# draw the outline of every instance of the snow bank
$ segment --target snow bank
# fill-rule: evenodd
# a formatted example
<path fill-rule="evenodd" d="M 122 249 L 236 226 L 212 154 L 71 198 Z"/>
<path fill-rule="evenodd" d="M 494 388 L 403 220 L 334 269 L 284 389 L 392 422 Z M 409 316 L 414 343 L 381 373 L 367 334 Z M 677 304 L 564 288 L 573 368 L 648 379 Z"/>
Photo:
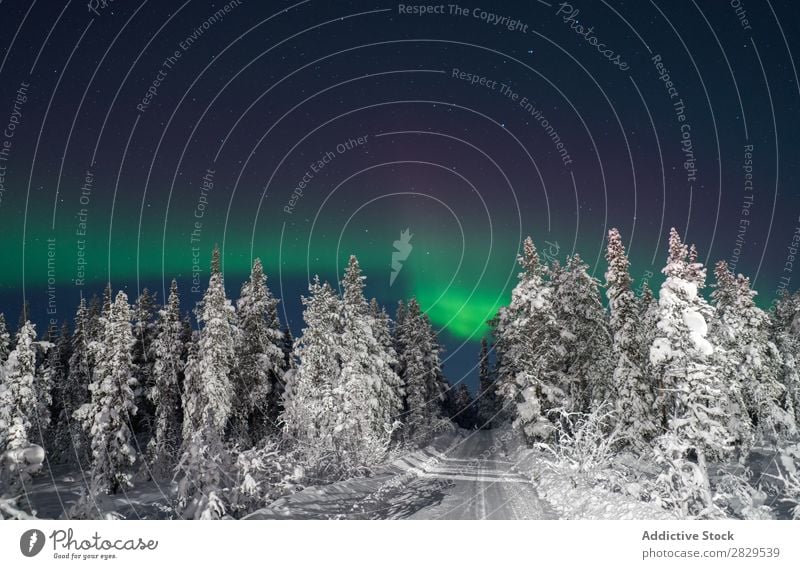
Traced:
<path fill-rule="evenodd" d="M 562 519 L 578 519 L 601 520 L 632 519 L 663 520 L 677 519 L 676 515 L 652 503 L 646 503 L 624 494 L 609 491 L 592 483 L 582 476 L 565 476 L 549 467 L 546 462 L 550 458 L 540 451 L 526 448 L 523 444 L 518 444 L 517 448 L 510 452 L 511 460 L 515 465 L 513 469 L 531 478 L 537 489 L 538 493 Z"/>

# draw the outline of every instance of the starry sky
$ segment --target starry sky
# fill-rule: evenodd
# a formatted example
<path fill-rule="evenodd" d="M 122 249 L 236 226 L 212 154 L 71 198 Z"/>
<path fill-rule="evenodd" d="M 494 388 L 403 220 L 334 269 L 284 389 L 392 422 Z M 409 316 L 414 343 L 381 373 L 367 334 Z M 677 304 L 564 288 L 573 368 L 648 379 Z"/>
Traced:
<path fill-rule="evenodd" d="M 780 288 L 797 289 L 794 253 L 800 239 L 800 86 L 795 58 L 800 34 L 799 10 L 791 1 L 525 1 L 412 4 L 382 1 L 85 1 L 0 0 L 0 309 L 13 324 L 25 298 L 42 332 L 52 320 L 72 319 L 79 295 L 92 296 L 108 281 L 133 297 L 146 286 L 163 298 L 172 277 L 179 281 L 184 309 L 191 310 L 206 285 L 210 250 L 220 244 L 228 293 L 235 297 L 254 257 L 263 258 L 272 291 L 282 299 L 282 317 L 297 336 L 302 328 L 300 296 L 315 273 L 335 284 L 350 254 L 357 255 L 368 279 L 366 291 L 393 310 L 398 299 L 416 295 L 442 337 L 449 380 L 475 386 L 478 345 L 489 319 L 508 298 L 518 271 L 514 261 L 524 236 L 531 234 L 548 261 L 578 252 L 602 280 L 604 238 L 609 227 L 620 227 L 631 255 L 636 286 L 647 280 L 657 287 L 671 225 L 697 246 L 703 261 L 725 260 L 753 281 L 766 307 Z"/>

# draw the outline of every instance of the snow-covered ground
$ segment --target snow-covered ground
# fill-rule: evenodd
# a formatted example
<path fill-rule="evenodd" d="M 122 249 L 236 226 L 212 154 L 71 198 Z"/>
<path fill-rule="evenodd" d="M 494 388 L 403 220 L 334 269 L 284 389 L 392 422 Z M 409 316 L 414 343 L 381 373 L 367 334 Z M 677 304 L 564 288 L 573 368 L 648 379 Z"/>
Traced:
<path fill-rule="evenodd" d="M 509 428 L 488 431 L 453 430 L 440 435 L 426 447 L 406 454 L 375 470 L 371 476 L 311 487 L 283 497 L 249 515 L 247 519 L 635 519 L 676 519 L 677 515 L 652 502 L 639 501 L 631 492 L 612 491 L 585 476 L 551 468 L 551 458 L 541 450 L 527 448 Z M 171 481 L 156 482 L 139 480 L 129 492 L 99 498 L 95 504 L 101 514 L 130 519 L 161 519 L 177 517 L 171 509 L 177 488 Z M 81 476 L 55 469 L 52 475 L 46 472 L 35 477 L 32 485 L 17 502 L 26 511 L 34 510 L 37 517 L 48 519 L 63 518 L 78 502 L 85 483 Z M 770 474 L 775 457 L 765 449 L 755 449 L 747 466 Z M 788 505 L 774 503 L 765 493 L 759 503 L 770 505 L 771 517 L 791 518 Z"/>
<path fill-rule="evenodd" d="M 631 496 L 607 490 L 580 475 L 567 475 L 548 466 L 549 457 L 539 450 L 530 449 L 519 443 L 518 439 L 512 439 L 514 447 L 509 454 L 514 465 L 513 469 L 521 473 L 533 481 L 540 496 L 557 514 L 559 518 L 570 519 L 608 520 L 613 519 L 651 519 L 658 520 L 677 519 L 674 514 L 653 503 L 644 502 Z"/>
<path fill-rule="evenodd" d="M 547 468 L 541 452 L 525 448 L 511 431 L 460 431 L 440 436 L 427 448 L 406 455 L 371 477 L 308 488 L 296 494 L 285 497 L 250 515 L 249 519 L 324 519 L 339 518 L 384 519 L 674 519 L 673 515 L 659 507 L 585 483 L 576 484 Z"/>
<path fill-rule="evenodd" d="M 102 495 L 88 499 L 88 505 L 92 518 L 109 515 L 126 519 L 164 519 L 174 517 L 170 506 L 175 496 L 177 485 L 168 480 L 159 482 L 149 481 L 137 481 L 133 489 L 113 495 Z M 52 473 L 46 471 L 36 476 L 27 491 L 21 495 L 17 501 L 18 506 L 27 511 L 33 511 L 36 517 L 44 519 L 66 519 L 73 516 L 71 511 L 78 503 L 87 484 L 80 472 L 67 472 L 55 466 Z"/>

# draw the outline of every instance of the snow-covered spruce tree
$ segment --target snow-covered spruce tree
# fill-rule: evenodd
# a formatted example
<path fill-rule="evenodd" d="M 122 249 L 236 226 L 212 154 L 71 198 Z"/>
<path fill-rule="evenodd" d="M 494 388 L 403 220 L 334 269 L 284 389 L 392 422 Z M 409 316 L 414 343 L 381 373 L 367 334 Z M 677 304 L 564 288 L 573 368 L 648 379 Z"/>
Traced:
<path fill-rule="evenodd" d="M 609 328 L 613 339 L 610 352 L 612 375 L 612 389 L 611 398 L 619 425 L 619 434 L 622 441 L 636 450 L 644 450 L 658 431 L 654 414 L 655 393 L 645 371 L 645 361 L 642 354 L 639 326 L 643 325 L 639 303 L 631 288 L 630 263 L 619 232 L 616 228 L 609 230 L 606 257 L 608 268 L 605 275 L 609 314 Z"/>
<path fill-rule="evenodd" d="M 83 469 L 89 469 L 91 461 L 91 447 L 87 429 L 83 427 L 88 418 L 81 415 L 83 410 L 90 410 L 89 406 L 84 407 L 90 400 L 89 386 L 93 378 L 94 363 L 91 346 L 95 333 L 92 329 L 96 324 L 86 302 L 85 298 L 81 297 L 74 321 L 74 327 L 71 343 L 71 353 L 68 365 L 69 374 L 63 397 L 64 413 L 62 419 L 63 423 L 57 451 Z"/>
<path fill-rule="evenodd" d="M 674 227 L 670 232 L 668 265 L 662 270 L 666 276 L 659 293 L 659 308 L 656 337 L 651 347 L 650 356 L 658 386 L 657 407 L 667 419 L 667 438 L 656 444 L 656 450 L 662 451 L 657 460 L 665 461 L 668 456 L 674 472 L 693 473 L 687 479 L 679 480 L 671 477 L 676 487 L 691 487 L 691 496 L 701 496 L 691 509 L 702 516 L 713 506 L 707 466 L 709 460 L 724 458 L 732 452 L 732 437 L 728 429 L 725 410 L 728 406 L 728 394 L 717 360 L 717 350 L 708 337 L 708 324 L 714 317 L 713 309 L 698 292 L 704 281 L 704 270 L 690 264 L 687 249 Z M 675 452 L 683 452 L 681 460 L 697 464 L 697 469 L 675 467 Z"/>
<path fill-rule="evenodd" d="M 405 307 L 401 307 L 402 313 L 401 323 L 396 324 L 397 341 L 400 348 L 399 357 L 405 396 L 404 414 L 405 418 L 404 435 L 407 441 L 422 444 L 432 436 L 435 427 L 442 419 L 442 407 L 444 396 L 439 379 L 441 375 L 440 347 L 428 318 L 422 311 L 416 299 L 412 298 Z"/>
<path fill-rule="evenodd" d="M 198 334 L 194 333 L 186 347 L 186 362 L 183 368 L 183 381 L 181 393 L 182 427 L 181 435 L 182 443 L 182 451 L 194 433 L 202 427 L 202 416 L 205 403 L 205 396 L 201 382 L 199 366 L 198 339 Z"/>
<path fill-rule="evenodd" d="M 283 348 L 284 337 L 280 325 L 277 307 L 279 302 L 268 289 L 266 276 L 260 259 L 255 259 L 249 279 L 243 284 L 237 305 L 240 332 L 237 343 L 237 356 L 239 364 L 236 371 L 235 387 L 236 393 L 234 427 L 239 441 L 248 448 L 272 431 L 278 414 L 278 397 L 286 368 L 286 360 Z"/>
<path fill-rule="evenodd" d="M 281 388 L 282 389 L 286 382 L 285 374 L 294 369 L 296 369 L 296 361 L 293 355 L 295 340 L 289 327 L 285 325 L 283 332 L 284 340 L 283 338 L 282 348 L 284 355 L 284 369 L 285 369 L 283 381 Z M 282 392 L 280 398 L 279 405 L 282 404 Z"/>
<path fill-rule="evenodd" d="M 199 381 L 197 385 L 202 391 L 202 414 L 211 416 L 210 424 L 220 432 L 224 432 L 227 426 L 233 410 L 234 387 L 231 378 L 238 364 L 235 349 L 239 332 L 237 327 L 236 314 L 232 303 L 226 296 L 223 276 L 221 271 L 219 247 L 215 247 L 212 253 L 211 270 L 209 285 L 195 312 L 200 329 L 197 342 L 196 364 Z M 204 419 L 196 423 L 203 426 L 208 422 Z"/>
<path fill-rule="evenodd" d="M 530 441 L 548 439 L 553 433 L 553 424 L 547 416 L 550 411 L 565 406 L 567 396 L 554 379 L 554 370 L 560 358 L 556 319 L 553 307 L 552 288 L 545 278 L 548 270 L 541 262 L 532 240 L 529 236 L 524 242 L 522 255 L 517 259 L 523 271 L 519 275 L 519 281 L 512 292 L 510 305 L 500 309 L 492 323 L 498 362 L 498 393 L 508 411 L 513 425 Z"/>
<path fill-rule="evenodd" d="M 376 331 L 381 325 L 370 315 L 370 309 L 363 292 L 365 279 L 355 256 L 351 256 L 342 281 L 342 319 L 341 386 L 343 393 L 343 404 L 341 420 L 337 426 L 341 431 L 338 438 L 346 450 L 350 469 L 354 470 L 377 463 L 384 456 L 389 444 L 401 406 L 400 379 L 392 368 L 396 361 L 394 351 L 376 337 Z"/>
<path fill-rule="evenodd" d="M 39 430 L 39 415 L 40 407 L 38 387 L 41 378 L 37 378 L 36 357 L 34 344 L 36 337 L 35 326 L 27 320 L 16 335 L 15 346 L 9 356 L 5 366 L 5 386 L 7 391 L 3 398 L 3 403 L 6 408 L 0 414 L 5 417 L 6 427 L 0 431 L 0 450 L 12 450 L 28 447 L 35 438 L 34 430 Z"/>
<path fill-rule="evenodd" d="M 202 519 L 222 517 L 226 510 L 222 491 L 225 469 L 229 466 L 230 457 L 223 443 L 224 434 L 232 416 L 234 395 L 231 377 L 237 365 L 235 350 L 238 334 L 235 310 L 226 296 L 221 268 L 219 248 L 215 246 L 212 253 L 209 285 L 195 312 L 200 329 L 190 346 L 184 376 L 183 409 L 183 445 L 177 470 L 180 478 L 178 493 L 178 509 L 184 518 Z"/>
<path fill-rule="evenodd" d="M 555 313 L 558 362 L 556 381 L 559 388 L 568 395 L 565 407 L 566 412 L 589 412 L 591 408 L 611 399 L 613 395 L 608 358 L 611 341 L 606 321 L 606 314 L 600 297 L 598 280 L 588 275 L 588 267 L 577 254 L 568 258 L 564 267 L 555 266 L 550 281 L 552 288 L 552 305 Z"/>
<path fill-rule="evenodd" d="M 481 338 L 481 346 L 479 362 L 479 390 L 476 396 L 478 410 L 477 417 L 477 424 L 479 428 L 488 429 L 492 428 L 497 420 L 500 409 L 497 401 L 496 384 L 494 378 L 494 374 L 489 361 L 489 350 L 487 338 Z"/>
<path fill-rule="evenodd" d="M 72 417 L 74 412 L 84 401 L 75 401 L 73 392 L 72 379 L 69 369 L 69 364 L 72 354 L 72 337 L 68 324 L 64 323 L 61 328 L 54 347 L 48 353 L 44 368 L 43 374 L 49 375 L 52 386 L 52 401 L 51 418 L 52 422 L 51 437 L 51 443 L 47 449 L 52 461 L 67 462 L 75 462 L 75 453 L 72 440 L 72 431 L 81 431 L 81 427 Z M 86 397 L 85 385 L 82 397 Z"/>
<path fill-rule="evenodd" d="M 48 463 L 56 458 L 59 440 L 64 426 L 60 420 L 64 412 L 63 401 L 63 393 L 68 380 L 68 363 L 70 355 L 70 335 L 68 327 L 65 323 L 58 332 L 54 326 L 48 329 L 47 340 L 43 345 L 47 346 L 47 350 L 44 356 L 40 374 L 43 379 L 37 391 L 49 390 L 47 394 L 39 398 L 40 414 L 43 418 L 41 423 L 48 425 L 47 431 L 42 433 L 43 441 L 37 443 L 48 450 Z"/>
<path fill-rule="evenodd" d="M 179 481 L 175 508 L 183 519 L 218 519 L 223 517 L 227 511 L 223 494 L 224 480 L 224 472 L 230 465 L 230 456 L 223 442 L 223 432 L 215 423 L 215 414 L 209 410 L 208 395 L 204 388 L 200 364 L 199 343 L 199 333 L 189 343 L 186 365 L 184 369 L 184 388 L 182 396 L 183 420 L 183 430 L 180 458 L 176 468 L 176 477 Z"/>
<path fill-rule="evenodd" d="M 446 415 L 461 428 L 468 429 L 472 429 L 476 426 L 478 418 L 476 401 L 472 397 L 467 386 L 463 382 L 448 391 Z"/>
<path fill-rule="evenodd" d="M 339 462 L 337 439 L 340 428 L 343 393 L 341 386 L 342 318 L 341 300 L 328 283 L 322 284 L 317 276 L 309 286 L 309 296 L 303 297 L 305 326 L 301 335 L 295 343 L 295 356 L 300 364 L 287 374 L 281 419 L 287 436 L 296 443 L 298 455 L 302 457 L 308 470 L 314 470 L 313 475 L 323 477 L 338 474 Z"/>
<path fill-rule="evenodd" d="M 53 428 L 52 413 L 53 408 L 54 380 L 53 373 L 48 364 L 51 356 L 55 351 L 55 344 L 57 340 L 57 331 L 53 328 L 49 328 L 42 339 L 33 343 L 34 353 L 34 364 L 36 371 L 36 376 L 34 387 L 36 402 L 36 413 L 33 419 L 33 427 L 31 431 L 30 442 L 40 446 L 45 449 L 52 449 Z"/>
<path fill-rule="evenodd" d="M 385 425 L 389 425 L 393 430 L 399 426 L 400 419 L 399 415 L 402 411 L 404 394 L 401 376 L 397 372 L 399 365 L 398 355 L 395 349 L 394 339 L 392 335 L 392 325 L 390 317 L 384 308 L 378 304 L 374 297 L 370 302 L 370 313 L 372 333 L 382 351 L 394 375 L 384 375 L 385 378 L 391 380 L 389 385 L 379 392 L 379 405 L 382 415 L 378 420 Z"/>
<path fill-rule="evenodd" d="M 89 343 L 96 340 L 102 335 L 103 327 L 101 320 L 104 310 L 104 301 L 94 293 L 86 306 L 86 332 Z"/>
<path fill-rule="evenodd" d="M 177 509 L 182 519 L 219 519 L 226 515 L 227 511 L 225 496 L 226 471 L 231 468 L 231 457 L 222 440 L 222 433 L 214 423 L 214 414 L 201 411 L 194 418 L 200 422 L 197 429 L 185 435 L 181 457 L 177 467 L 178 478 Z M 191 376 L 187 370 L 187 384 L 194 382 L 200 376 Z M 197 396 L 198 391 L 195 387 L 193 396 Z"/>
<path fill-rule="evenodd" d="M 781 405 L 788 414 L 794 415 L 796 427 L 800 431 L 800 291 L 790 295 L 786 290 L 782 289 L 777 299 L 772 317 L 772 336 L 778 348 L 782 358 L 782 368 L 780 374 L 780 379 L 785 389 Z"/>
<path fill-rule="evenodd" d="M 0 312 L 0 366 L 3 366 L 6 362 L 11 349 L 11 343 L 10 336 L 4 314 Z"/>
<path fill-rule="evenodd" d="M 15 335 L 13 336 L 12 341 L 11 348 L 13 349 L 16 345 L 17 338 L 19 333 L 30 319 L 31 310 L 30 309 L 30 304 L 28 300 L 24 300 L 19 313 Z"/>
<path fill-rule="evenodd" d="M 120 291 L 101 320 L 103 327 L 102 340 L 92 343 L 95 363 L 92 381 L 89 387 L 92 402 L 77 412 L 83 417 L 91 439 L 92 461 L 91 474 L 94 491 L 113 494 L 131 485 L 128 467 L 134 463 L 136 456 L 131 428 L 131 419 L 136 413 L 133 388 L 136 384 L 132 359 L 132 350 L 135 341 L 131 325 L 132 313 L 126 293 Z"/>
<path fill-rule="evenodd" d="M 182 382 L 184 364 L 183 357 L 185 350 L 183 339 L 183 324 L 180 313 L 180 303 L 177 282 L 173 279 L 167 303 L 159 312 L 156 324 L 156 334 L 152 346 L 152 355 L 154 360 L 152 372 L 152 386 L 147 394 L 154 410 L 154 423 L 153 436 L 148 443 L 148 460 L 152 474 L 157 478 L 164 477 L 171 473 L 176 465 L 181 444 L 181 399 L 180 386 Z"/>
<path fill-rule="evenodd" d="M 655 338 L 658 333 L 657 325 L 660 312 L 659 304 L 647 280 L 642 282 L 639 296 L 637 300 L 638 326 L 636 330 L 636 345 L 639 351 L 638 360 L 642 366 L 642 370 L 652 392 L 654 401 L 657 396 L 657 382 L 650 358 L 650 349 Z M 653 400 L 653 417 L 655 425 L 656 433 L 662 433 L 665 423 L 662 419 Z"/>
<path fill-rule="evenodd" d="M 135 341 L 133 348 L 133 361 L 137 385 L 135 391 L 135 402 L 138 410 L 136 416 L 134 428 L 148 438 L 152 438 L 155 411 L 148 396 L 153 387 L 153 367 L 155 358 L 153 352 L 153 343 L 156 335 L 155 318 L 157 307 L 156 295 L 144 287 L 132 308 L 133 318 L 133 330 Z"/>
<path fill-rule="evenodd" d="M 742 454 L 746 455 L 751 440 L 766 437 L 772 440 L 791 434 L 795 431 L 794 417 L 789 417 L 780 405 L 785 389 L 779 380 L 782 361 L 777 347 L 771 339 L 770 319 L 768 315 L 754 303 L 754 297 L 757 293 L 751 289 L 749 279 L 741 275 L 735 276 L 730 272 L 726 261 L 721 261 L 715 266 L 716 284 L 712 296 L 717 316 L 712 333 L 713 340 L 725 351 L 721 364 L 731 392 L 731 400 L 743 406 L 742 412 L 734 408 L 728 410 L 728 417 L 733 422 L 730 427 L 732 434 L 740 433 L 739 442 Z"/>

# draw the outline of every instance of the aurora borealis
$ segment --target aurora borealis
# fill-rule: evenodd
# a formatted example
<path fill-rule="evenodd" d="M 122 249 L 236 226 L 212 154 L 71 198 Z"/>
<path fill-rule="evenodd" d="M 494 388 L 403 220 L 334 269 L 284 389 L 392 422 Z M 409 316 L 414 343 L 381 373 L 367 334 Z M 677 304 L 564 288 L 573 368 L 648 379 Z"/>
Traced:
<path fill-rule="evenodd" d="M 782 288 L 797 289 L 793 260 L 800 233 L 800 131 L 800 89 L 794 56 L 800 31 L 793 3 L 754 0 L 663 2 L 505 2 L 458 4 L 292 1 L 47 3 L 2 1 L 0 79 L 0 309 L 13 323 L 25 298 L 42 332 L 50 319 L 71 320 L 79 295 L 99 293 L 107 280 L 133 297 L 146 285 L 162 299 L 172 277 L 178 278 L 185 310 L 191 310 L 207 277 L 210 250 L 220 243 L 228 293 L 235 297 L 254 257 L 263 259 L 272 291 L 282 299 L 283 317 L 297 336 L 302 328 L 300 297 L 314 273 L 335 282 L 350 254 L 357 255 L 368 279 L 367 292 L 392 310 L 398 300 L 415 294 L 443 336 L 450 380 L 474 382 L 478 343 L 496 309 L 507 300 L 516 276 L 515 256 L 525 235 L 531 234 L 548 260 L 578 252 L 602 281 L 604 237 L 609 227 L 620 227 L 629 249 L 636 279 L 658 282 L 669 228 L 675 225 L 707 262 L 726 258 L 736 271 L 750 275 L 764 305 Z M 406 229 L 411 248 L 390 287 L 394 245 Z"/>

